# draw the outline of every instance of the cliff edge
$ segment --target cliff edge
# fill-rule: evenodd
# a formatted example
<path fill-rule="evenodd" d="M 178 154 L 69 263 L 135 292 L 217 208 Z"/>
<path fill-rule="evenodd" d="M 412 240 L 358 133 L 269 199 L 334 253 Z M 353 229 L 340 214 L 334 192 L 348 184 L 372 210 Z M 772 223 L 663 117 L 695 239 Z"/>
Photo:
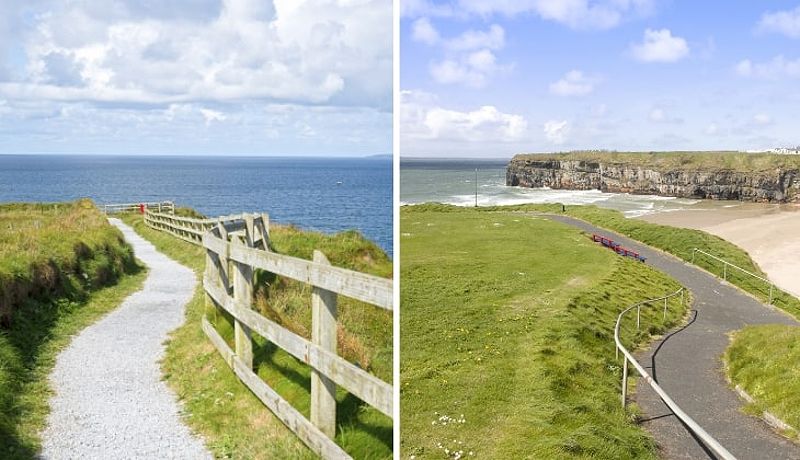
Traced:
<path fill-rule="evenodd" d="M 554 154 L 517 154 L 508 164 L 506 174 L 506 186 L 545 187 L 556 189 L 589 190 L 593 189 L 615 193 L 646 194 L 677 197 L 751 201 L 755 202 L 800 203 L 800 155 L 755 154 L 735 152 L 573 152 Z"/>

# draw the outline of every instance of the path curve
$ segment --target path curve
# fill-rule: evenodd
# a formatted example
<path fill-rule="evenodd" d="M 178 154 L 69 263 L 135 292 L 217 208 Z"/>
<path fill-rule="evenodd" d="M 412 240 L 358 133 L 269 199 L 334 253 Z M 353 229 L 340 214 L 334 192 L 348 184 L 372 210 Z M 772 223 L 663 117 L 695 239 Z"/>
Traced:
<path fill-rule="evenodd" d="M 169 259 L 118 219 L 108 219 L 119 228 L 139 259 L 150 268 L 142 290 L 131 295 L 115 310 L 77 335 L 68 347 L 60 353 L 50 379 L 56 395 L 50 400 L 51 409 L 44 432 L 42 459 L 73 459 L 146 458 L 193 459 L 212 458 L 200 439 L 192 435 L 181 419 L 177 398 L 162 379 L 159 363 L 162 357 L 168 333 L 183 323 L 185 305 L 192 297 L 197 280 L 191 270 Z"/>
<path fill-rule="evenodd" d="M 694 296 L 693 308 L 689 323 L 652 344 L 650 349 L 637 355 L 637 359 L 681 408 L 738 459 L 800 459 L 800 447 L 776 434 L 762 420 L 741 413 L 742 401 L 726 382 L 723 369 L 722 356 L 729 343 L 729 334 L 748 325 L 773 323 L 795 325 L 800 324 L 787 314 L 774 308 L 766 306 L 710 274 L 674 257 L 618 234 L 566 216 L 548 216 L 552 219 L 591 233 L 614 235 L 613 239 L 647 257 L 647 264 L 665 272 L 691 290 Z M 669 409 L 649 385 L 640 380 L 635 397 L 644 414 L 642 425 L 653 435 L 666 459 L 703 459 L 714 458 Z"/>

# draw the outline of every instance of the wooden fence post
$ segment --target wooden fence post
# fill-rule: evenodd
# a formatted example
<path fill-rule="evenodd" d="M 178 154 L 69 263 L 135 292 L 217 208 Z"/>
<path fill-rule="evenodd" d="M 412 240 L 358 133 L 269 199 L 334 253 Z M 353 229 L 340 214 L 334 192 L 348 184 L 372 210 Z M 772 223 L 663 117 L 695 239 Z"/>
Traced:
<path fill-rule="evenodd" d="M 253 295 L 253 268 L 246 263 L 234 262 L 233 279 L 233 296 L 238 306 L 249 309 L 252 307 Z M 249 328 L 236 319 L 234 319 L 235 350 L 236 354 L 245 364 L 249 369 L 253 369 L 252 333 Z M 232 244 L 243 244 L 248 247 L 252 247 L 253 235 L 253 220 L 252 216 L 245 216 L 245 234 L 244 241 L 239 241 L 235 238 Z"/>
<path fill-rule="evenodd" d="M 262 213 L 255 223 L 256 230 L 258 231 L 263 250 L 269 251 L 269 218 L 266 213 Z"/>
<path fill-rule="evenodd" d="M 314 286 L 312 290 L 312 342 L 317 345 L 335 354 L 337 353 L 337 298 L 336 293 Z M 311 383 L 311 422 L 330 438 L 334 438 L 336 429 L 336 401 L 335 397 L 336 389 L 335 383 L 317 370 L 312 368 Z M 315 250 L 313 256 L 313 262 L 321 264 L 330 265 L 329 261 L 322 252 Z"/>

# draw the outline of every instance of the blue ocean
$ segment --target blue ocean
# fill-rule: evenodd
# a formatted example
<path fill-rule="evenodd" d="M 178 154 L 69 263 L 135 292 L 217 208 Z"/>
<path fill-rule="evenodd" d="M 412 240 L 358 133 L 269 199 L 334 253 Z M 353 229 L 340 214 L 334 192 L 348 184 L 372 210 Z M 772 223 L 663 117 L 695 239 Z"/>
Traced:
<path fill-rule="evenodd" d="M 351 229 L 358 230 L 392 255 L 392 161 L 389 157 L 359 158 L 218 157 L 59 155 L 0 155 L 0 202 L 54 202 L 89 197 L 99 204 L 147 201 L 172 200 L 178 205 L 192 207 L 209 216 L 246 212 L 268 212 L 272 221 L 330 233 Z"/>

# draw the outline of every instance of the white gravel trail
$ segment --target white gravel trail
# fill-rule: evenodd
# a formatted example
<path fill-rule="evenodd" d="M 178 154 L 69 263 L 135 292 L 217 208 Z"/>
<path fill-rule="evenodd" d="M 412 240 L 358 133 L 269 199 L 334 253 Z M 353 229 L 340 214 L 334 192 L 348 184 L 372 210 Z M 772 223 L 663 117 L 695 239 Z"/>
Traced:
<path fill-rule="evenodd" d="M 51 409 L 44 432 L 42 459 L 196 459 L 211 458 L 202 441 L 192 434 L 181 420 L 179 404 L 175 395 L 163 381 L 159 364 L 164 352 L 164 344 L 169 332 L 183 324 L 185 306 L 192 296 L 197 280 L 191 270 L 169 259 L 117 218 L 109 220 L 123 232 L 127 242 L 133 246 L 136 256 L 150 268 L 142 290 L 131 295 L 115 310 L 77 335 L 68 347 L 60 353 L 50 379 L 55 395 L 50 402 Z"/>

